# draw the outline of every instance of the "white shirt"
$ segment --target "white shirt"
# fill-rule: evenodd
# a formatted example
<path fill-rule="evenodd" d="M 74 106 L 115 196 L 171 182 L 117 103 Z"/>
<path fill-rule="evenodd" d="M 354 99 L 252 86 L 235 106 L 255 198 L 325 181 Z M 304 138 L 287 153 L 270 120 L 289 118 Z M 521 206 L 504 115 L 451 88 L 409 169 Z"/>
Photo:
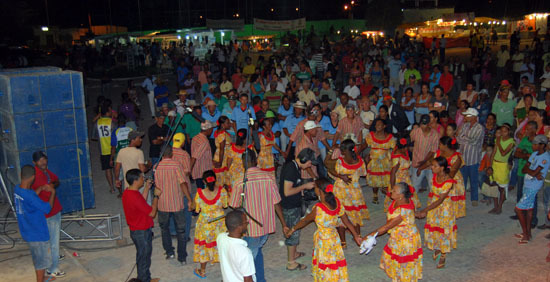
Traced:
<path fill-rule="evenodd" d="M 350 87 L 349 85 L 345 87 L 343 91 L 345 93 L 351 98 L 355 100 L 360 94 L 360 89 L 356 86 Z"/>
<path fill-rule="evenodd" d="M 533 74 L 535 69 L 535 65 L 531 63 L 527 63 L 529 64 L 523 64 L 520 69 L 520 72 L 526 71 L 528 72 L 522 73 L 520 74 L 520 78 L 526 76 L 528 77 L 528 82 L 530 83 L 534 83 L 534 76 Z M 532 72 L 529 72 L 530 71 Z"/>
<path fill-rule="evenodd" d="M 229 237 L 227 232 L 219 234 L 216 241 L 219 255 L 220 265 L 223 281 L 229 282 L 240 281 L 244 281 L 244 277 L 251 276 L 256 282 L 254 261 L 251 250 L 247 247 L 247 243 L 242 239 Z"/>
<path fill-rule="evenodd" d="M 143 82 L 141 86 L 145 88 L 150 92 L 154 91 L 155 86 L 156 88 L 155 80 L 156 82 L 156 77 L 153 76 L 152 79 L 151 79 L 147 77 Z"/>

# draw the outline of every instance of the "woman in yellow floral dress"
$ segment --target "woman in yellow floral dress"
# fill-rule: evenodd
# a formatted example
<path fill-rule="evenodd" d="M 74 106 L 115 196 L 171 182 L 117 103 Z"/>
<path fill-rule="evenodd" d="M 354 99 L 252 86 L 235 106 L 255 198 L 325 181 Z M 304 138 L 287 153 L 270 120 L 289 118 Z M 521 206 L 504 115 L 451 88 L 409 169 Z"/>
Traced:
<path fill-rule="evenodd" d="M 396 150 L 392 154 L 391 158 L 392 162 L 392 167 L 390 175 L 390 185 L 388 189 L 384 203 L 384 212 L 387 212 L 390 205 L 392 201 L 391 192 L 393 186 L 397 183 L 403 182 L 410 186 L 412 190 L 412 200 L 416 209 L 421 208 L 421 202 L 419 201 L 418 194 L 415 190 L 411 185 L 412 182 L 409 171 L 411 165 L 411 161 L 408 153 L 408 149 L 409 141 L 405 138 L 400 138 L 396 145 Z"/>
<path fill-rule="evenodd" d="M 415 223 L 415 206 L 412 199 L 413 192 L 410 185 L 404 182 L 400 182 L 391 187 L 391 194 L 392 202 L 389 207 L 387 214 L 387 221 L 384 225 L 363 238 L 364 240 L 377 233 L 380 236 L 387 232 L 390 236 L 381 256 L 380 266 L 393 281 L 405 282 L 416 281 L 422 278 L 422 264 L 423 252 L 420 235 Z"/>
<path fill-rule="evenodd" d="M 379 118 L 374 121 L 375 127 L 375 132 L 370 132 L 366 138 L 366 143 L 371 149 L 368 157 L 367 174 L 368 172 L 367 185 L 373 188 L 373 203 L 378 204 L 378 190 L 388 187 L 390 182 L 391 158 L 391 153 L 395 145 L 395 140 L 391 134 L 385 132 L 385 122 Z"/>
<path fill-rule="evenodd" d="M 361 240 L 360 236 L 356 231 L 346 215 L 340 201 L 335 196 L 332 191 L 334 187 L 325 179 L 320 179 L 316 181 L 315 192 L 320 200 L 309 213 L 285 234 L 288 238 L 296 230 L 303 228 L 312 222 L 315 222 L 317 229 L 314 234 L 314 248 L 312 262 L 312 274 L 315 282 L 336 282 L 349 281 L 347 268 L 347 264 L 336 228 L 340 223 L 340 219 L 343 224 L 348 227 L 352 234 L 356 243 L 360 246 Z"/>
<path fill-rule="evenodd" d="M 226 232 L 225 220 L 222 219 L 209 223 L 208 220 L 224 215 L 223 209 L 228 207 L 228 198 L 226 190 L 221 186 L 217 185 L 217 181 L 215 173 L 211 170 L 203 172 L 203 181 L 206 185 L 207 189 L 198 189 L 195 198 L 195 212 L 199 213 L 195 228 L 194 243 L 194 252 L 193 261 L 200 264 L 200 269 L 195 269 L 194 274 L 202 279 L 206 278 L 206 266 L 208 262 L 213 263 L 219 262 L 216 240 L 218 234 Z"/>
<path fill-rule="evenodd" d="M 359 181 L 360 177 L 366 176 L 366 167 L 363 160 L 355 153 L 355 143 L 349 139 L 345 139 L 340 146 L 342 156 L 337 161 L 335 168 L 337 174 L 334 186 L 334 194 L 340 201 L 344 208 L 346 214 L 354 227 L 356 232 L 360 235 L 360 227 L 363 226 L 363 220 L 368 220 L 370 217 L 368 209 L 364 199 Z M 338 231 L 343 248 L 347 247 L 345 235 L 346 230 L 344 226 L 339 226 Z"/>
<path fill-rule="evenodd" d="M 214 132 L 215 142 L 216 149 L 213 158 L 213 163 L 214 167 L 213 170 L 216 174 L 217 186 L 223 186 L 229 184 L 229 176 L 227 173 L 228 169 L 227 164 L 227 153 L 231 146 L 231 136 L 227 131 L 231 126 L 229 119 L 225 116 L 221 116 L 218 120 L 218 129 Z"/>
<path fill-rule="evenodd" d="M 446 256 L 452 249 L 456 248 L 457 242 L 456 232 L 457 230 L 455 214 L 455 208 L 449 196 L 456 181 L 448 175 L 450 171 L 447 160 L 441 156 L 433 159 L 431 168 L 433 173 L 432 186 L 428 206 L 424 209 L 416 213 L 417 218 L 423 218 L 427 216 L 426 224 L 424 228 L 425 234 L 425 243 L 427 248 L 434 251 L 433 257 L 434 262 L 439 257 L 437 268 L 442 268 L 445 266 Z"/>
<path fill-rule="evenodd" d="M 459 169 L 463 166 L 464 162 L 461 155 L 457 150 L 459 146 L 456 139 L 445 136 L 440 139 L 439 150 L 439 154 L 447 159 L 450 169 L 449 176 L 455 180 L 454 188 L 450 195 L 451 199 L 455 208 L 455 216 L 457 219 L 466 216 L 466 192 L 463 177 Z"/>
<path fill-rule="evenodd" d="M 273 123 L 271 119 L 264 119 L 261 123 L 263 131 L 258 133 L 260 144 L 260 152 L 258 156 L 258 167 L 263 171 L 273 173 L 274 178 L 275 176 L 274 156 L 272 152 L 272 148 L 275 148 L 279 153 L 283 154 L 283 153 L 275 141 L 275 136 L 272 130 Z"/>
<path fill-rule="evenodd" d="M 244 176 L 244 166 L 242 160 L 242 155 L 245 151 L 247 134 L 247 129 L 241 129 L 237 131 L 236 138 L 236 142 L 231 144 L 231 147 L 228 151 L 227 164 L 228 168 L 228 172 L 230 183 L 228 186 L 228 192 L 231 193 L 232 188 L 235 182 L 242 179 Z M 252 143 L 248 148 L 253 148 Z"/>

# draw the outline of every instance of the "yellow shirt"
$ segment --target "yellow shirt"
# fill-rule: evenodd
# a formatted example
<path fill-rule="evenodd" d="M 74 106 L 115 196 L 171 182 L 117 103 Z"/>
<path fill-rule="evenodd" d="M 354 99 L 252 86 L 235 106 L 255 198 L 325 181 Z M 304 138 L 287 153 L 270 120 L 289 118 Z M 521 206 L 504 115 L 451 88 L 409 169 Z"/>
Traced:
<path fill-rule="evenodd" d="M 243 68 L 243 74 L 247 75 L 251 75 L 255 73 L 255 67 L 256 69 L 255 65 L 251 64 L 252 65 L 248 65 Z"/>
<path fill-rule="evenodd" d="M 302 90 L 298 92 L 298 98 L 299 100 L 304 102 L 308 105 L 310 105 L 312 101 L 313 101 L 317 102 L 317 99 L 313 91 L 309 90 L 308 90 L 307 94 L 304 90 Z"/>
<path fill-rule="evenodd" d="M 233 87 L 232 83 L 229 81 L 225 81 L 227 82 L 222 82 L 220 85 L 220 90 L 222 93 L 229 92 Z"/>
<path fill-rule="evenodd" d="M 101 155 L 110 155 L 111 153 L 111 143 L 112 123 L 112 119 L 109 117 L 101 117 L 97 122 L 97 127 L 100 145 L 101 151 Z"/>

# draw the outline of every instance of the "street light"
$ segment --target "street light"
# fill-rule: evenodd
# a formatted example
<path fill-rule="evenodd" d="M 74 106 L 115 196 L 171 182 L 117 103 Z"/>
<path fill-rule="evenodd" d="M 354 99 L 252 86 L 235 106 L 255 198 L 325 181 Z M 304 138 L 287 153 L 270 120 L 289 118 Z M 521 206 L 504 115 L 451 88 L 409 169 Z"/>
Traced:
<path fill-rule="evenodd" d="M 347 4 L 345 5 L 344 6 L 344 10 L 348 10 L 349 6 Z"/>
<path fill-rule="evenodd" d="M 295 10 L 298 12 L 299 10 L 298 6 Z"/>
<path fill-rule="evenodd" d="M 274 12 L 274 9 L 272 8 L 269 10 L 272 12 Z"/>
<path fill-rule="evenodd" d="M 46 26 L 42 26 L 41 29 L 44 33 L 45 32 L 49 31 L 49 28 Z"/>

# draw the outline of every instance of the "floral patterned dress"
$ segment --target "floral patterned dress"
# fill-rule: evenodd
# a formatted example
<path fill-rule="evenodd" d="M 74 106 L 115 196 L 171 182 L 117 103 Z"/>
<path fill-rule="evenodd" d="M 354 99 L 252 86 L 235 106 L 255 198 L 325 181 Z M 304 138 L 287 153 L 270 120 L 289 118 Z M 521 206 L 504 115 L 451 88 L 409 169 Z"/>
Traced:
<path fill-rule="evenodd" d="M 272 147 L 275 143 L 275 137 L 273 133 L 271 133 L 271 138 L 267 137 L 262 131 L 258 135 L 260 142 L 261 147 L 260 152 L 258 156 L 258 167 L 263 171 L 273 173 L 273 177 L 275 175 L 274 157 L 272 151 Z"/>
<path fill-rule="evenodd" d="M 392 134 L 388 134 L 387 138 L 383 140 L 376 139 L 374 132 L 371 131 L 369 135 L 367 135 L 366 142 L 371 149 L 370 154 L 370 160 L 367 167 L 367 172 L 369 176 L 367 179 L 367 185 L 374 187 L 388 187 L 390 182 L 391 164 L 391 154 L 392 150 L 395 146 L 395 140 Z"/>
<path fill-rule="evenodd" d="M 411 161 L 409 156 L 407 152 L 406 155 L 396 154 L 392 154 L 391 158 L 392 162 L 392 168 L 399 165 L 399 168 L 396 172 L 395 179 L 395 184 L 402 182 L 407 183 L 410 187 L 412 184 L 409 170 L 410 172 Z M 388 212 L 388 208 L 392 201 L 391 196 L 391 187 L 388 185 L 388 189 L 384 203 L 384 212 Z M 412 200 L 414 204 L 415 208 L 421 208 L 421 203 L 418 197 L 418 194 L 413 187 L 409 188 L 412 188 L 413 192 Z"/>
<path fill-rule="evenodd" d="M 195 207 L 195 212 L 200 213 L 195 226 L 194 245 L 194 252 L 193 261 L 198 263 L 213 262 L 211 263 L 219 262 L 216 240 L 219 233 L 226 232 L 225 220 L 221 219 L 210 223 L 207 222 L 211 219 L 224 215 L 224 208 L 227 208 L 228 204 L 228 196 L 226 191 L 220 185 L 217 195 L 212 199 L 207 199 L 203 193 L 203 189 L 198 189 L 194 199 L 196 208 Z"/>
<path fill-rule="evenodd" d="M 463 177 L 459 169 L 453 178 L 456 182 L 453 190 L 449 195 L 454 206 L 455 210 L 455 216 L 458 220 L 458 218 L 465 217 L 466 213 L 466 192 Z M 464 164 L 461 154 L 459 152 L 455 152 L 449 157 L 447 159 L 448 164 L 452 167 L 457 161 L 461 161 L 462 164 Z M 436 157 L 440 157 L 440 152 L 439 149 L 436 153 Z"/>
<path fill-rule="evenodd" d="M 346 163 L 341 156 L 337 161 L 335 169 L 338 174 L 347 175 L 351 178 L 351 182 L 348 184 L 341 179 L 337 177 L 334 186 L 334 194 L 341 202 L 350 221 L 355 225 L 363 226 L 363 219 L 367 220 L 371 218 L 363 195 L 359 181 L 360 177 L 366 176 L 367 172 L 364 161 L 360 158 L 358 158 L 358 163 L 351 165 Z"/>
<path fill-rule="evenodd" d="M 244 166 L 242 160 L 242 155 L 245 151 L 245 148 L 241 149 L 237 147 L 233 142 L 230 148 L 227 153 L 228 160 L 230 159 L 232 160 L 231 165 L 228 169 L 229 180 L 230 180 L 228 187 L 230 193 L 235 182 L 242 179 L 244 176 Z"/>
<path fill-rule="evenodd" d="M 455 208 L 449 195 L 447 197 L 437 208 L 433 209 L 428 212 L 425 227 L 425 245 L 431 250 L 439 250 L 444 253 L 447 253 L 456 248 L 457 240 L 457 228 L 455 214 Z M 432 188 L 429 196 L 428 205 L 438 200 L 441 194 L 443 194 L 451 190 L 456 181 L 452 179 L 448 179 L 442 183 L 438 183 L 436 175 L 434 175 L 432 181 Z"/>
<path fill-rule="evenodd" d="M 212 168 L 216 175 L 216 182 L 218 186 L 226 185 L 230 184 L 228 172 L 227 161 L 228 152 L 231 147 L 231 136 L 225 131 L 217 130 L 214 134 L 215 139 L 215 143 L 216 149 L 213 158 L 213 162 L 221 162 L 221 168 Z M 224 156 L 223 160 L 220 160 L 221 150 L 220 146 L 225 140 L 225 145 Z"/>
<path fill-rule="evenodd" d="M 397 216 L 401 216 L 403 221 L 400 224 L 388 231 L 390 237 L 383 251 L 380 262 L 380 266 L 394 282 L 411 281 L 416 281 L 422 278 L 422 264 L 423 252 L 420 235 L 415 223 L 415 205 L 411 200 L 408 204 L 395 207 L 395 200 L 390 205 L 387 214 L 387 220 L 389 221 Z"/>
<path fill-rule="evenodd" d="M 339 282 L 348 281 L 347 263 L 345 259 L 339 236 L 336 229 L 340 224 L 339 217 L 343 216 L 345 213 L 338 199 L 336 199 L 337 207 L 332 211 L 328 207 L 321 203 L 315 204 L 316 212 L 315 221 L 317 228 L 314 234 L 314 246 L 312 262 L 312 274 L 315 282 L 326 282 Z"/>

